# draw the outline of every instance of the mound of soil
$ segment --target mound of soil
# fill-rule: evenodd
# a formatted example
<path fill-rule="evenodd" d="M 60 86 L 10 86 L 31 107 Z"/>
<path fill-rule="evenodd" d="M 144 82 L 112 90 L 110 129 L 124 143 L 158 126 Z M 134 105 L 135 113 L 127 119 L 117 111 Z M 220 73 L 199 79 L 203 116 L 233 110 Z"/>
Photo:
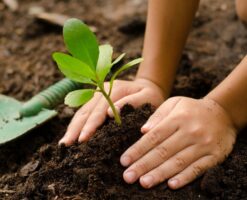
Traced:
<path fill-rule="evenodd" d="M 56 143 L 44 145 L 34 154 L 33 158 L 15 173 L 5 175 L 0 178 L 0 188 L 5 188 L 5 195 L 1 198 L 14 200 L 25 199 L 79 199 L 100 200 L 117 199 L 121 200 L 128 199 L 139 200 L 166 199 L 243 199 L 247 196 L 247 155 L 242 153 L 247 151 L 247 142 L 239 141 L 237 147 L 228 159 L 223 164 L 208 171 L 201 179 L 178 191 L 173 191 L 167 188 L 166 182 L 152 189 L 146 191 L 137 183 L 129 185 L 124 182 L 122 176 L 124 169 L 120 164 L 119 159 L 122 153 L 137 140 L 141 137 L 140 128 L 152 113 L 154 109 L 148 104 L 136 109 L 127 104 L 121 112 L 123 122 L 122 126 L 118 126 L 112 119 L 107 119 L 103 126 L 98 130 L 93 138 L 86 143 L 79 145 L 75 145 L 71 147 L 59 146 Z M 12 191 L 13 195 L 9 196 Z"/>

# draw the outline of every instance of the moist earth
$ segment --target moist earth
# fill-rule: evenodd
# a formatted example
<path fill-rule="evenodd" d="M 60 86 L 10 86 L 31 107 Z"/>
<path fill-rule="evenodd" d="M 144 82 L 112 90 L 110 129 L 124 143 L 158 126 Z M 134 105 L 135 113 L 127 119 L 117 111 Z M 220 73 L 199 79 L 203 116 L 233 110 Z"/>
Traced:
<path fill-rule="evenodd" d="M 140 128 L 152 113 L 154 108 L 147 104 L 134 110 L 130 105 L 125 106 L 122 112 L 123 123 L 121 127 L 117 126 L 112 119 L 107 119 L 94 136 L 88 143 L 73 146 L 69 148 L 57 146 L 57 142 L 62 136 L 75 111 L 62 105 L 58 107 L 58 116 L 20 139 L 0 148 L 0 199 L 135 199 L 247 199 L 247 130 L 245 129 L 240 133 L 234 150 L 224 163 L 210 170 L 201 177 L 189 185 L 177 191 L 171 191 L 164 182 L 151 190 L 145 190 L 137 183 L 129 185 L 123 181 L 122 176 L 124 169 L 119 162 L 120 154 L 141 137 Z M 115 49 L 115 57 L 124 52 L 128 53 L 124 62 L 140 56 L 142 47 L 145 26 L 147 5 L 145 0 L 128 1 L 124 0 L 92 0 L 88 1 L 72 0 L 61 1 L 55 0 L 21 0 L 17 11 L 12 12 L 0 1 L 0 93 L 25 101 L 43 89 L 63 77 L 50 57 L 53 51 L 65 51 L 61 35 L 62 28 L 36 19 L 28 14 L 28 10 L 32 7 L 37 6 L 44 8 L 46 12 L 54 12 L 81 19 L 90 25 L 96 27 L 96 33 L 101 43 L 111 43 Z M 247 31 L 245 27 L 238 19 L 234 10 L 234 0 L 202 0 L 198 11 L 180 63 L 173 90 L 172 96 L 181 95 L 197 98 L 201 98 L 205 95 L 227 76 L 227 75 L 246 54 L 247 46 Z M 133 80 L 137 67 L 121 74 L 120 79 Z"/>
<path fill-rule="evenodd" d="M 233 152 L 223 164 L 209 170 L 203 177 L 187 186 L 177 191 L 173 191 L 168 188 L 165 182 L 149 190 L 145 190 L 137 183 L 129 185 L 124 182 L 122 176 L 124 170 L 119 161 L 120 156 L 127 148 L 141 137 L 140 128 L 152 113 L 154 109 L 148 104 L 136 109 L 129 105 L 124 106 L 121 113 L 123 123 L 120 127 L 113 119 L 107 119 L 100 129 L 96 133 L 87 143 L 80 144 L 76 144 L 71 147 L 59 146 L 55 143 L 42 145 L 32 156 L 32 159 L 14 173 L 5 174 L 0 179 L 0 187 L 5 189 L 5 194 L 4 199 L 88 199 L 131 199 L 135 200 L 140 199 L 145 199 L 149 200 L 156 199 L 244 199 L 247 195 L 246 189 L 247 185 L 247 158 L 246 154 L 247 146 L 246 138 L 239 138 L 236 147 Z"/>

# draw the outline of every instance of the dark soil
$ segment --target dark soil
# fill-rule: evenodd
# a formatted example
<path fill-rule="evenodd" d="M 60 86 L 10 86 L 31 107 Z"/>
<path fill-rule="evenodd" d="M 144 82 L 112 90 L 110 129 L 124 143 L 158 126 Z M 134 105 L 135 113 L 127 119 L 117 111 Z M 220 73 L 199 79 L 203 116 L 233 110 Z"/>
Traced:
<path fill-rule="evenodd" d="M 150 190 L 143 190 L 138 183 L 128 186 L 122 179 L 123 169 L 119 163 L 119 158 L 122 152 L 141 136 L 139 129 L 152 112 L 151 106 L 146 105 L 135 110 L 127 105 L 122 113 L 123 121 L 123 127 L 118 127 L 112 120 L 108 119 L 87 144 L 77 145 L 70 148 L 58 147 L 57 143 L 64 133 L 74 111 L 62 105 L 58 109 L 60 114 L 52 120 L 29 134 L 10 144 L 0 148 L 0 199 L 91 199 L 215 199 L 247 199 L 247 130 L 243 130 L 236 144 L 233 152 L 224 163 L 210 170 L 201 178 L 180 190 L 176 191 L 169 190 L 164 183 Z M 0 92 L 24 101 L 36 94 L 44 88 L 62 78 L 51 58 L 51 52 L 56 51 L 65 51 L 60 27 L 41 22 L 28 15 L 28 9 L 33 6 L 42 6 L 47 12 L 55 12 L 79 18 L 98 29 L 97 34 L 101 43 L 110 42 L 115 48 L 116 56 L 123 52 L 127 53 L 126 61 L 141 55 L 141 51 L 145 26 L 146 6 L 146 0 L 114 0 L 92 0 L 88 1 L 72 0 L 61 1 L 53 0 L 21 0 L 19 9 L 13 13 L 0 1 Z M 237 18 L 234 9 L 234 4 L 232 0 L 203 0 L 198 12 L 180 64 L 172 95 L 181 95 L 199 98 L 203 96 L 222 80 L 236 65 L 246 53 L 247 47 L 247 31 Z M 133 79 L 136 68 L 122 74 L 121 79 Z"/>
<path fill-rule="evenodd" d="M 247 143 L 246 138 L 239 139 L 238 144 L 229 158 L 221 165 L 210 170 L 200 179 L 180 190 L 176 191 L 169 190 L 166 183 L 161 184 L 153 189 L 145 190 L 137 183 L 129 185 L 123 181 L 122 176 L 124 170 L 119 161 L 121 154 L 132 144 L 141 137 L 140 128 L 152 113 L 154 109 L 148 104 L 136 109 L 126 104 L 122 111 L 122 118 L 123 122 L 122 126 L 118 126 L 112 119 L 107 119 L 103 126 L 97 132 L 93 138 L 87 143 L 72 146 L 68 148 L 64 146 L 59 147 L 55 144 L 44 144 L 33 154 L 32 159 L 14 173 L 3 175 L 0 179 L 0 187 L 5 188 L 5 199 L 48 199 L 107 199 L 134 199 L 146 200 L 160 199 L 245 199 L 247 195 L 247 176 L 247 155 L 246 157 Z M 13 192 L 11 196 L 6 195 Z"/>

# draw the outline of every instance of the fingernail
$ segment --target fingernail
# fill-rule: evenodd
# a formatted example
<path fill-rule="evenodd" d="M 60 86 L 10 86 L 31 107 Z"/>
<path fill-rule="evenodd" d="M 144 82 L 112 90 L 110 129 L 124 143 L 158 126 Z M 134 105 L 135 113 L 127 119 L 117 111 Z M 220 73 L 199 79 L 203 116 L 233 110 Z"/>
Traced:
<path fill-rule="evenodd" d="M 80 143 L 86 140 L 87 138 L 87 132 L 83 131 L 80 133 L 80 135 L 78 141 Z"/>
<path fill-rule="evenodd" d="M 154 180 L 153 176 L 149 175 L 145 176 L 141 179 L 141 181 L 146 188 L 148 188 L 152 187 Z"/>
<path fill-rule="evenodd" d="M 174 189 L 178 187 L 178 185 L 179 181 L 176 179 L 172 179 L 168 181 L 169 186 L 173 188 Z"/>
<path fill-rule="evenodd" d="M 136 173 L 133 171 L 127 171 L 124 175 L 125 180 L 129 183 L 131 183 L 135 182 L 136 178 Z"/>
<path fill-rule="evenodd" d="M 121 162 L 122 166 L 126 167 L 130 164 L 131 160 L 132 159 L 128 156 L 122 156 L 120 159 L 120 164 Z"/>

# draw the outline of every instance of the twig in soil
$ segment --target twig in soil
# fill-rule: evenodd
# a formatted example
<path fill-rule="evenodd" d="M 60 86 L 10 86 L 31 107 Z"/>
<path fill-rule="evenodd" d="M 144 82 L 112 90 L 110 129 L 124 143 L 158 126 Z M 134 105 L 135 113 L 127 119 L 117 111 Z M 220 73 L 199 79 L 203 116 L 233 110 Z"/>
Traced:
<path fill-rule="evenodd" d="M 15 193 L 15 191 L 13 190 L 0 189 L 0 193 L 11 194 Z"/>
<path fill-rule="evenodd" d="M 33 16 L 37 19 L 54 25 L 60 26 L 62 27 L 66 21 L 70 18 L 69 16 L 57 13 L 51 13 L 45 12 L 43 8 L 41 7 L 31 7 L 29 10 L 29 14 Z M 90 30 L 95 33 L 96 31 L 97 33 L 97 28 L 93 26 L 89 26 Z"/>
<path fill-rule="evenodd" d="M 3 3 L 12 11 L 16 11 L 19 7 L 18 1 L 16 0 L 3 0 Z"/>

